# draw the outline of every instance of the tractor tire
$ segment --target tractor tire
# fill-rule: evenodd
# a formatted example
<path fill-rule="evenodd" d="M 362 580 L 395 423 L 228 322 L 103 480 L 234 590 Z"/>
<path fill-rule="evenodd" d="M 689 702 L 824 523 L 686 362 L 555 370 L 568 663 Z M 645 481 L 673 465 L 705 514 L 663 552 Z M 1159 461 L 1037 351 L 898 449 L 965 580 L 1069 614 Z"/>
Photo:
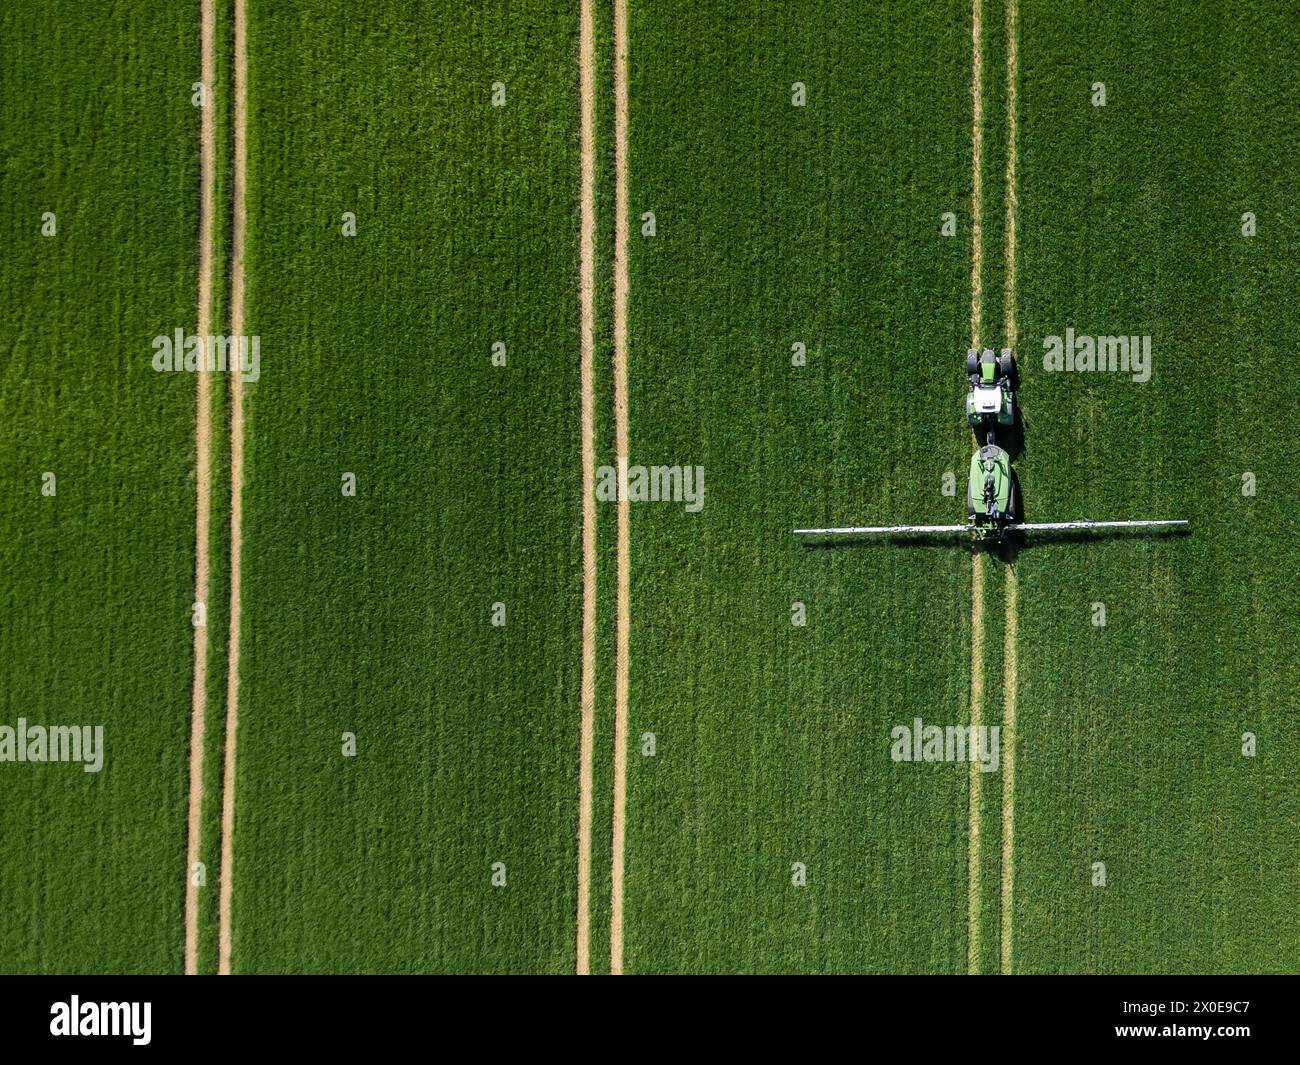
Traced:
<path fill-rule="evenodd" d="M 1008 351 L 999 355 L 998 360 L 998 367 L 1000 375 L 1010 380 L 1012 377 L 1014 368 L 1013 363 L 1013 357 Z"/>
<path fill-rule="evenodd" d="M 966 372 L 968 376 L 978 374 L 979 370 L 979 360 L 977 352 L 973 351 L 969 351 L 966 357 Z"/>

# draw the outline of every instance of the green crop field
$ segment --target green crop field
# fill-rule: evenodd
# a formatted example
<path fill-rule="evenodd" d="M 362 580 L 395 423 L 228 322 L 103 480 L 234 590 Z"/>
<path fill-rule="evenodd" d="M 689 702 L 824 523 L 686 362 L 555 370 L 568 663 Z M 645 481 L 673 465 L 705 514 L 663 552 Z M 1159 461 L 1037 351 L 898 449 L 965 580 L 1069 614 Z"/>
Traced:
<path fill-rule="evenodd" d="M 196 284 L 197 114 L 189 100 L 199 24 L 188 10 L 147 0 L 116 5 L 110 31 L 76 3 L 6 5 L 0 19 L 0 224 L 3 229 L 0 406 L 0 722 L 11 731 L 0 775 L 0 967 L 7 972 L 180 971 L 194 576 L 194 384 L 191 376 L 153 372 L 151 339 L 193 321 Z M 19 720 L 33 727 L 101 726 L 103 762 L 96 773 L 77 765 L 14 761 Z"/>
<path fill-rule="evenodd" d="M 560 2 L 129 0 L 98 16 L 64 0 L 0 10 L 0 839 L 0 972 L 465 973 L 1300 973 L 1300 646 L 1294 367 L 1300 21 L 1271 0 L 1084 6 L 1053 0 Z M 1013 441 L 1025 521 L 1188 518 L 1187 535 L 1047 535 L 988 551 L 961 538 L 801 543 L 795 527 L 959 524 L 974 437 L 962 414 L 970 347 L 1015 348 L 1020 428 Z M 155 372 L 155 337 L 196 333 L 206 291 L 212 334 L 248 336 L 259 356 L 255 374 Z M 998 728 L 997 760 L 899 760 L 897 735 L 921 726 Z M 1150 361 L 1110 371 L 1053 364 L 1053 347 L 1120 337 Z M 31 727 L 101 727 L 100 764 L 31 741 Z M 209 428 L 197 417 L 200 380 L 210 383 Z"/>
<path fill-rule="evenodd" d="M 1300 921 L 1293 903 L 1300 883 L 1300 729 L 1295 712 L 1299 551 L 1293 534 L 1300 493 L 1287 444 L 1300 392 L 1292 355 L 1300 319 L 1290 291 L 1300 259 L 1300 223 L 1292 213 L 1300 190 L 1289 156 L 1300 92 L 1294 73 L 1300 26 L 1273 5 L 1236 3 L 1149 14 L 1089 13 L 1087 50 L 1080 45 L 1083 17 L 1063 5 L 1023 5 L 1021 344 L 1027 353 L 1070 326 L 1079 333 L 1151 335 L 1151 379 L 1141 384 L 1116 374 L 1049 374 L 1027 363 L 1023 388 L 1027 446 L 1022 469 L 1033 516 L 1189 516 L 1195 532 L 1175 543 L 1066 545 L 1025 552 L 1020 564 L 1021 751 L 1015 924 L 1021 968 L 1037 971 L 1295 971 L 1300 968 Z M 1070 86 L 1106 82 L 1106 107 L 1081 107 Z M 1106 863 L 1106 889 L 1091 888 L 1093 862 Z M 1256 757 L 1241 756 L 1244 732 L 1257 736 Z M 1246 211 L 1256 217 L 1257 236 L 1241 235 Z M 1105 627 L 1094 626 L 1095 603 L 1105 604 Z"/>
<path fill-rule="evenodd" d="M 248 390 L 244 619 L 234 876 L 235 971 L 571 970 L 574 960 L 580 481 L 576 296 L 577 100 L 574 80 L 547 76 L 569 62 L 575 22 L 568 7 L 537 5 L 538 33 L 523 35 L 503 16 L 397 4 L 363 19 L 312 3 L 255 7 L 250 18 L 250 329 L 262 337 L 264 378 Z M 300 33 L 308 18 L 340 27 L 327 42 Z M 506 85 L 507 108 L 490 106 L 491 83 Z M 494 863 L 505 866 L 505 889 L 489 887 Z M 356 757 L 341 756 L 344 732 L 356 735 Z M 343 211 L 356 215 L 356 237 L 343 237 Z M 505 344 L 505 366 L 490 361 L 495 342 Z M 344 496 L 344 474 L 356 476 L 356 496 Z"/>
<path fill-rule="evenodd" d="M 953 364 L 968 344 L 969 247 L 937 236 L 941 212 L 961 209 L 970 185 L 970 57 L 962 5 L 881 7 L 865 15 L 831 3 L 786 7 L 761 19 L 735 19 L 727 3 L 636 10 L 631 21 L 630 192 L 633 218 L 655 211 L 656 236 L 632 235 L 629 376 L 632 462 L 703 466 L 703 510 L 658 504 L 632 508 L 631 732 L 657 737 L 657 755 L 630 763 L 626 966 L 633 971 L 961 970 L 964 966 L 966 774 L 902 769 L 886 757 L 889 728 L 916 716 L 946 724 L 966 714 L 971 562 L 965 551 L 804 550 L 789 535 L 793 526 L 944 517 L 955 501 L 941 495 L 942 473 L 962 468 L 966 434 L 958 419 Z M 794 862 L 806 867 L 806 889 L 792 887 Z M 794 82 L 806 86 L 806 106 L 791 106 Z M 689 19 L 699 30 L 682 42 L 678 27 Z"/>

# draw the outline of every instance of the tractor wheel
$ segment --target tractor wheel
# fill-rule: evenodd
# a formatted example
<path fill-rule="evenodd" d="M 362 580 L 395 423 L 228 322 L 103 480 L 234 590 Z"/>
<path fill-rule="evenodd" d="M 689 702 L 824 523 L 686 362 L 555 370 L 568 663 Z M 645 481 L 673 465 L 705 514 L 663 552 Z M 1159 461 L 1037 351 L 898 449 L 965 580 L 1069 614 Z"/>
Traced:
<path fill-rule="evenodd" d="M 1013 357 L 1009 351 L 1001 354 L 998 358 L 998 368 L 1001 376 L 1011 380 L 1013 372 Z"/>
<path fill-rule="evenodd" d="M 979 369 L 978 362 L 978 354 L 973 350 L 968 352 L 966 359 L 966 372 L 967 376 L 977 374 Z"/>

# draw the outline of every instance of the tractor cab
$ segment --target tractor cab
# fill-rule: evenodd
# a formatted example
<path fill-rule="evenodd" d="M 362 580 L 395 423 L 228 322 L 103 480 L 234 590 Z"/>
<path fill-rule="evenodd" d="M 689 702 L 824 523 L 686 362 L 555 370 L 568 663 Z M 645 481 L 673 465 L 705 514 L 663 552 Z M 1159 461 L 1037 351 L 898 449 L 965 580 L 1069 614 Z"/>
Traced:
<path fill-rule="evenodd" d="M 990 444 L 978 449 L 971 461 L 967 500 L 967 514 L 976 527 L 999 529 L 1015 520 L 1014 482 L 1009 457 L 1006 451 L 995 445 Z"/>
<path fill-rule="evenodd" d="M 1011 426 L 1015 420 L 1015 402 L 1012 380 L 1014 365 L 1010 349 L 1005 349 L 997 356 L 991 348 L 980 352 L 972 348 L 967 355 L 966 368 L 969 388 L 966 407 L 968 423 L 991 444 L 996 425 Z"/>

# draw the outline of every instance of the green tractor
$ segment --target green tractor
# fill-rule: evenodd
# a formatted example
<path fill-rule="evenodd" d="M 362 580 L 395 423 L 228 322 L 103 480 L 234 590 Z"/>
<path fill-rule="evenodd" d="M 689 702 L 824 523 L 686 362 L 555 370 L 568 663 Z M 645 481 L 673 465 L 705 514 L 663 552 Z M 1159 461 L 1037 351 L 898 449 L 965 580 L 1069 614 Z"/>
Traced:
<path fill-rule="evenodd" d="M 967 495 L 967 517 L 978 530 L 984 530 L 986 534 L 998 535 L 1016 520 L 1016 484 L 1008 453 L 1003 449 L 991 443 L 982 447 L 972 456 Z"/>
<path fill-rule="evenodd" d="M 1004 349 L 998 357 L 991 349 L 969 350 L 967 358 L 968 389 L 967 420 L 983 440 L 970 465 L 965 524 L 934 525 L 850 526 L 794 529 L 794 535 L 805 543 L 822 543 L 865 538 L 895 539 L 906 542 L 918 538 L 965 538 L 987 545 L 1014 542 L 1027 533 L 1048 537 L 1118 531 L 1157 530 L 1182 533 L 1190 526 L 1186 519 L 1071 520 L 1062 522 L 1028 523 L 1021 520 L 1022 508 L 1017 480 L 1011 465 L 1011 453 L 996 443 L 997 427 L 1015 427 L 1014 362 L 1010 349 Z M 1015 440 L 1015 431 L 1003 439 Z"/>
<path fill-rule="evenodd" d="M 992 444 L 997 426 L 1010 427 L 1014 425 L 1016 415 L 1013 383 L 1014 361 L 1010 349 L 1005 349 L 997 356 L 991 348 L 982 350 L 970 349 L 967 354 L 966 367 L 968 382 L 966 409 L 968 423 L 982 442 Z"/>

